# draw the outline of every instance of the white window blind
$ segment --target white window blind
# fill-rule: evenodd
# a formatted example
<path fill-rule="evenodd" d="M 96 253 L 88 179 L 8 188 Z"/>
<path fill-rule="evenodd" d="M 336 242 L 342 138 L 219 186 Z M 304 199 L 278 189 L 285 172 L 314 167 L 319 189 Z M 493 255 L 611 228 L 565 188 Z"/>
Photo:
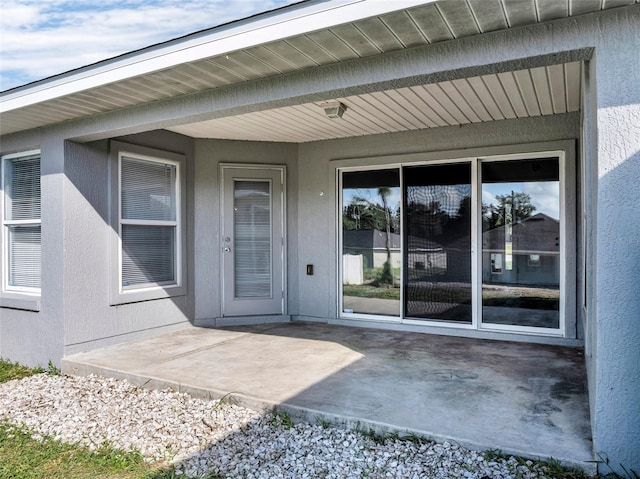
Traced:
<path fill-rule="evenodd" d="M 234 219 L 235 255 L 234 259 L 235 271 L 235 298 L 268 298 L 272 295 L 271 274 L 272 261 L 271 254 L 272 249 L 271 240 L 271 192 L 270 183 L 266 181 L 234 181 Z"/>
<path fill-rule="evenodd" d="M 123 157 L 122 162 L 122 179 L 121 183 L 122 199 L 122 218 L 136 220 L 169 221 L 176 221 L 176 165 Z"/>
<path fill-rule="evenodd" d="M 177 220 L 178 202 L 177 184 L 178 165 L 160 160 L 149 160 L 126 156 L 121 156 L 121 172 L 120 176 L 121 208 L 120 212 L 122 255 L 121 272 L 123 289 L 153 285 L 177 284 L 177 238 L 179 225 Z"/>
<path fill-rule="evenodd" d="M 13 156 L 4 160 L 4 178 L 3 183 L 5 204 L 3 218 L 6 256 L 7 260 L 6 277 L 4 282 L 6 290 L 31 291 L 39 289 L 41 281 L 41 228 L 40 224 L 41 202 L 40 173 L 40 154 L 29 154 L 22 156 Z"/>

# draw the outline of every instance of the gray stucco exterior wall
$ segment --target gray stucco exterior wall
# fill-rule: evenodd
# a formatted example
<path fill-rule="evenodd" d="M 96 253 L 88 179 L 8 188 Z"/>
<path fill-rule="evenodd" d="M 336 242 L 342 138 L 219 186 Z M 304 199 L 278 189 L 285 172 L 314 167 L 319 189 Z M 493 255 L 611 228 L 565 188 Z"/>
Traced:
<path fill-rule="evenodd" d="M 124 304 L 114 306 L 110 304 L 110 272 L 111 250 L 109 229 L 118 225 L 110 225 L 109 141 L 101 141 L 85 144 L 68 142 L 66 146 L 65 165 L 65 247 L 64 252 L 65 354 L 71 354 L 82 350 L 134 338 L 143 331 L 150 332 L 188 326 L 193 315 L 194 301 L 193 287 L 187 287 L 187 294 L 183 296 Z M 183 154 L 186 158 L 185 173 L 187 177 L 187 216 L 184 223 L 187 228 L 187 245 L 193 242 L 193 139 L 167 132 L 155 132 L 117 139 L 129 144 L 150 147 Z M 193 285 L 192 263 L 192 247 L 187 247 L 187 284 Z"/>
<path fill-rule="evenodd" d="M 62 355 L 214 319 L 220 312 L 217 242 L 219 235 L 219 162 L 286 164 L 288 175 L 288 312 L 295 318 L 325 321 L 336 318 L 336 199 L 335 162 L 420 152 L 464 155 L 499 151 L 505 145 L 581 139 L 579 153 L 580 192 L 584 192 L 585 292 L 583 315 L 595 453 L 608 454 L 612 465 L 640 470 L 640 298 L 639 193 L 640 157 L 640 10 L 638 6 L 488 34 L 320 68 L 312 73 L 300 72 L 163 101 L 2 138 L 2 153 L 40 147 L 42 151 L 42 288 L 38 311 L 0 308 L 0 355 L 30 365 L 58 362 Z M 562 61 L 572 56 L 586 61 L 584 101 L 581 114 L 514 120 L 297 145 L 189 139 L 157 128 L 234 114 L 363 92 Z M 108 139 L 181 153 L 187 157 L 187 295 L 179 297 L 114 306 L 108 305 L 109 233 Z M 305 276 L 305 264 L 314 264 L 315 275 Z"/>
<path fill-rule="evenodd" d="M 603 18 L 598 32 L 595 64 L 596 68 L 598 185 L 597 202 L 597 269 L 596 312 L 595 316 L 597 333 L 590 368 L 594 370 L 590 390 L 595 408 L 592 414 L 593 437 L 597 452 L 608 454 L 619 472 L 619 463 L 640 473 L 640 225 L 640 192 L 638 184 L 640 175 L 640 8 L 630 10 L 631 15 L 622 15 Z"/>
<path fill-rule="evenodd" d="M 559 140 L 576 140 L 579 136 L 579 114 L 567 114 L 544 117 L 499 121 L 451 127 L 350 139 L 306 143 L 300 145 L 299 166 L 300 171 L 297 234 L 299 238 L 299 260 L 301 264 L 315 264 L 315 276 L 301 276 L 299 282 L 300 316 L 307 320 L 337 318 L 337 243 L 337 222 L 335 212 L 337 207 L 336 170 L 335 160 L 353 159 L 353 161 L 341 162 L 341 166 L 376 164 L 378 157 L 416 153 L 424 153 L 429 160 L 438 159 L 438 152 L 442 152 L 440 158 L 471 157 L 475 155 L 502 154 L 516 150 L 505 150 L 504 146 Z"/>
<path fill-rule="evenodd" d="M 43 290 L 40 298 L 36 301 L 22 299 L 8 302 L 2 301 L 3 305 L 8 304 L 12 309 L 0 308 L 0 356 L 21 362 L 30 366 L 45 365 L 51 360 L 57 365 L 64 352 L 64 303 L 63 299 L 64 285 L 64 262 L 62 253 L 64 246 L 64 141 L 55 128 L 47 131 L 31 131 L 2 140 L 3 152 L 41 148 L 41 194 L 42 236 L 47 238 L 47 248 L 52 254 L 42 255 L 41 272 L 42 283 L 50 286 Z"/>

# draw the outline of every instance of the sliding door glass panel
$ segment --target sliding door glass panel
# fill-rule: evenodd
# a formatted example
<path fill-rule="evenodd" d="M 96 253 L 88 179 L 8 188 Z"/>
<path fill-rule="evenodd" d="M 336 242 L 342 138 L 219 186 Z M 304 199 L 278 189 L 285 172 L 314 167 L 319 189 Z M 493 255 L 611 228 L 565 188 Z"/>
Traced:
<path fill-rule="evenodd" d="M 471 165 L 467 163 L 406 167 L 404 171 L 406 194 L 405 206 L 406 260 L 405 317 L 454 321 L 464 323 L 472 323 L 471 246 Z"/>
<path fill-rule="evenodd" d="M 560 198 L 559 161 L 556 157 L 543 159 L 483 162 L 481 167 L 482 183 L 482 322 L 489 324 L 558 329 L 560 324 L 559 317 L 560 287 Z"/>
<path fill-rule="evenodd" d="M 389 316 L 400 316 L 400 274 L 401 262 L 400 209 L 400 180 L 398 168 L 370 171 L 344 172 L 342 178 L 342 229 L 343 233 L 342 250 L 342 307 L 344 313 L 356 313 Z"/>

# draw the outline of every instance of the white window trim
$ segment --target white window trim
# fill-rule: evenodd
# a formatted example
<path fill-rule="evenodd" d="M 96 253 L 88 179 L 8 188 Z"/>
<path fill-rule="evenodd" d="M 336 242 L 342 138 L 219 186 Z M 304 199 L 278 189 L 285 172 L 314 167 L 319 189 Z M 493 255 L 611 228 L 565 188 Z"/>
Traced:
<path fill-rule="evenodd" d="M 180 296 L 186 295 L 186 231 L 185 222 L 186 214 L 185 187 L 186 183 L 185 170 L 186 160 L 184 155 L 115 141 L 111 141 L 110 174 L 111 183 L 110 192 L 110 211 L 111 217 L 110 226 L 110 277 L 111 293 L 110 304 L 115 305 Z M 171 221 L 127 220 L 121 218 L 121 169 L 123 157 L 176 166 L 176 219 Z M 127 287 L 122 286 L 122 226 L 126 224 L 172 226 L 176 228 L 174 249 L 175 259 L 175 282 L 168 284 L 149 283 Z"/>
<path fill-rule="evenodd" d="M 8 228 L 15 225 L 41 225 L 41 219 L 25 220 L 6 220 L 4 182 L 5 180 L 7 160 L 32 158 L 36 156 L 41 158 L 41 150 L 37 149 L 33 149 L 0 156 L 0 221 L 1 228 L 0 232 L 1 254 L 0 270 L 2 285 L 0 289 L 0 307 L 36 311 L 40 311 L 40 304 L 41 288 L 35 288 L 9 285 L 8 281 L 9 275 L 9 262 Z"/>

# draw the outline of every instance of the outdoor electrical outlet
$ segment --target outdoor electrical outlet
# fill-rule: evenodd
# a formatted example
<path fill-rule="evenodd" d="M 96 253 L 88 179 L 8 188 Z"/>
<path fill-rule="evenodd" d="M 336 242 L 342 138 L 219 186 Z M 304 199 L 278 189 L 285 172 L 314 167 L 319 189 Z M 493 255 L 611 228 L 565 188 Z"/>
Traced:
<path fill-rule="evenodd" d="M 306 274 L 308 275 L 312 275 L 314 274 L 313 270 L 313 266 L 312 264 L 308 264 L 306 267 Z"/>

